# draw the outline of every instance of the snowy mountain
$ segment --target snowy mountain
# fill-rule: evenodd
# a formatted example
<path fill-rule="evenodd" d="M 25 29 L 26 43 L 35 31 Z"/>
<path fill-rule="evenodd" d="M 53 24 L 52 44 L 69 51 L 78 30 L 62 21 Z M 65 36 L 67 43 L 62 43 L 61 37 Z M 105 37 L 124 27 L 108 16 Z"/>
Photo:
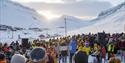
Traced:
<path fill-rule="evenodd" d="M 61 18 L 56 19 L 53 21 L 53 25 L 56 27 L 65 27 L 65 21 L 68 29 L 69 30 L 74 30 L 81 27 L 89 25 L 89 21 L 80 19 L 76 17 L 67 15 L 64 15 L 60 17 Z M 75 25 L 75 26 L 74 27 L 74 25 Z"/>
<path fill-rule="evenodd" d="M 21 5 L 21 4 L 7 0 L 0 0 L 0 30 L 5 30 L 3 31 L 0 31 L 0 40 L 4 38 L 6 39 L 11 38 L 14 36 L 17 40 L 19 35 L 23 37 L 26 35 L 29 37 L 35 38 L 41 35 L 53 36 L 57 35 L 56 36 L 60 34 L 64 35 L 65 23 L 66 20 L 68 34 L 73 34 L 86 33 L 92 32 L 94 33 L 99 32 L 104 30 L 104 31 L 113 33 L 116 32 L 123 32 L 123 28 L 125 23 L 125 2 L 113 8 L 103 11 L 99 14 L 97 18 L 89 21 L 80 19 L 73 16 L 65 15 L 61 16 L 60 18 L 56 19 L 51 22 L 47 24 L 47 22 L 45 18 L 37 13 L 36 11 L 27 7 Z M 17 31 L 12 32 L 12 30 L 17 30 Z M 18 31 L 20 30 L 21 28 L 21 31 Z M 6 30 L 6 33 L 5 31 Z"/>
<path fill-rule="evenodd" d="M 17 27 L 15 26 L 23 28 L 36 27 L 40 27 L 42 24 L 39 23 L 43 23 L 42 22 L 44 19 L 44 17 L 40 16 L 36 11 L 27 7 L 23 6 L 18 3 L 13 2 L 8 0 L 0 0 L 0 24 L 1 24 L 10 26 Z"/>
<path fill-rule="evenodd" d="M 0 10 L 1 8 L 0 13 L 1 17 L 0 18 L 0 24 L 14 27 L 19 27 L 29 29 L 31 30 L 31 28 L 35 28 L 35 31 L 37 27 L 37 31 L 39 28 L 39 30 L 43 28 L 49 28 L 53 29 L 57 27 L 58 28 L 63 27 L 65 26 L 65 22 L 64 18 L 66 17 L 66 21 L 68 25 L 69 26 L 67 26 L 69 30 L 73 30 L 77 28 L 85 26 L 89 24 L 87 21 L 84 21 L 75 17 L 66 15 L 64 15 L 59 18 L 54 20 L 50 23 L 48 23 L 44 17 L 40 15 L 34 10 L 24 6 L 16 2 L 14 2 L 7 0 L 0 0 Z"/>
<path fill-rule="evenodd" d="M 69 32 L 69 34 L 73 34 L 84 33 L 82 32 L 87 33 L 92 32 L 93 33 L 100 32 L 104 30 L 104 31 L 112 33 L 123 32 L 124 31 L 125 21 L 125 2 L 123 2 L 123 3 L 115 7 L 105 11 L 101 12 L 97 18 L 93 20 L 91 20 L 92 25 L 83 27 L 79 29 Z"/>
<path fill-rule="evenodd" d="M 125 2 L 124 2 L 119 5 L 115 7 L 105 11 L 103 11 L 97 16 L 100 17 L 104 17 L 108 15 L 110 15 L 114 13 L 122 10 L 121 8 L 125 8 Z"/>
<path fill-rule="evenodd" d="M 62 34 L 64 33 L 64 29 L 65 21 L 63 20 L 64 18 L 64 16 L 61 17 L 57 19 L 54 19 L 56 20 L 52 23 L 47 24 L 46 21 L 46 20 L 43 16 L 39 15 L 36 11 L 30 8 L 24 6 L 16 2 L 13 2 L 9 0 L 0 0 L 0 37 L 1 41 L 3 39 L 10 39 L 8 38 L 18 39 L 18 37 L 19 35 L 25 37 L 23 36 L 28 35 L 30 37 L 37 37 L 42 34 L 56 35 L 57 37 L 58 33 Z M 75 17 L 70 16 L 66 16 L 67 22 L 67 24 L 70 24 L 66 27 L 71 27 L 67 29 L 72 30 L 78 28 L 78 27 L 82 27 L 82 22 L 80 21 L 83 21 Z M 78 25 L 80 24 L 74 21 L 79 21 L 81 25 Z M 68 20 L 69 18 L 73 20 Z M 74 26 L 74 24 L 76 25 L 78 26 Z M 57 30 L 58 27 L 58 32 Z M 70 22 L 71 21 L 73 22 Z"/>
<path fill-rule="evenodd" d="M 25 37 L 29 37 L 34 38 L 38 37 L 38 35 L 36 31 L 35 33 L 33 29 L 33 31 L 31 30 L 27 30 L 30 28 L 44 28 L 45 23 L 44 22 L 45 18 L 37 13 L 36 11 L 27 7 L 21 5 L 21 4 L 14 2 L 13 2 L 9 0 L 0 0 L 0 41 L 9 40 L 7 39 L 17 40 L 20 35 L 21 38 Z"/>

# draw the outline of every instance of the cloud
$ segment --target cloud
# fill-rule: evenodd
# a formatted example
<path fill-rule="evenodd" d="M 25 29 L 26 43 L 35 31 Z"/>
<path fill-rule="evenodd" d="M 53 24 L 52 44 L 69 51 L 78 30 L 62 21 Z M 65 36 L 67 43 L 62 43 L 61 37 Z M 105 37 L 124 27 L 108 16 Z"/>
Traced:
<path fill-rule="evenodd" d="M 66 14 L 64 15 L 78 16 L 82 17 L 83 16 L 93 16 L 94 17 L 98 15 L 98 13 L 99 13 L 104 10 L 111 8 L 112 6 L 109 2 L 93 1 L 89 0 L 85 1 L 87 0 L 82 1 L 70 0 L 64 0 L 62 1 L 68 2 L 70 3 L 49 3 L 37 2 L 23 3 L 23 4 L 27 6 L 35 9 L 40 11 L 44 11 L 47 10 L 48 12 L 48 10 L 56 14 L 60 14 L 58 15 L 63 14 L 61 15 Z"/>

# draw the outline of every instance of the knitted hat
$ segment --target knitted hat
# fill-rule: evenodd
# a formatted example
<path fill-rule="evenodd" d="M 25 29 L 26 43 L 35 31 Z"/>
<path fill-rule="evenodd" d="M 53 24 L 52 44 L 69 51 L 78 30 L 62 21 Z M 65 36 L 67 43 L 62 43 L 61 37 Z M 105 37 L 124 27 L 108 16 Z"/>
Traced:
<path fill-rule="evenodd" d="M 35 62 L 38 62 L 44 60 L 45 58 L 46 52 L 45 54 L 45 49 L 41 47 L 37 47 L 39 48 L 35 48 L 31 51 L 30 56 L 31 60 Z"/>

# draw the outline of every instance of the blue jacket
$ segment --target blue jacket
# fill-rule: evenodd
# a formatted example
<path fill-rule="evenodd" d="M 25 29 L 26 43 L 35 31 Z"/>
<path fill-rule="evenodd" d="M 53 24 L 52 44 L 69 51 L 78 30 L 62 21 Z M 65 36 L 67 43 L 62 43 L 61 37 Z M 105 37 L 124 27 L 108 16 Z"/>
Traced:
<path fill-rule="evenodd" d="M 70 42 L 70 53 L 75 53 L 77 48 L 77 41 L 75 39 L 71 39 Z"/>

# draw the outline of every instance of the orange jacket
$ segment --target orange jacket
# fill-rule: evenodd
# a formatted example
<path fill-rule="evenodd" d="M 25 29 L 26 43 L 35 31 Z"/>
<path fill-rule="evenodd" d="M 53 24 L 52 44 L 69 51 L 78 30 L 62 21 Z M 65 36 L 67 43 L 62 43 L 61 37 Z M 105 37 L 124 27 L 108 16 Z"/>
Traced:
<path fill-rule="evenodd" d="M 7 61 L 6 60 L 2 60 L 1 62 L 0 60 L 0 63 L 7 63 Z"/>

